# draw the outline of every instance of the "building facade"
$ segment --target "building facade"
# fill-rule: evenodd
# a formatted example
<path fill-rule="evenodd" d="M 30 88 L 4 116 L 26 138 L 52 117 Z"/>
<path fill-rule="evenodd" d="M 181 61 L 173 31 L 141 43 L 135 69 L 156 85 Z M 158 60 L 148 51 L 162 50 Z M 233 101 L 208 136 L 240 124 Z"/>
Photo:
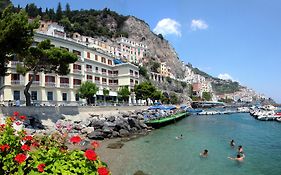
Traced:
<path fill-rule="evenodd" d="M 63 76 L 52 74 L 39 73 L 36 77 L 29 91 L 31 94 L 33 103 L 43 105 L 77 105 L 86 103 L 84 99 L 80 99 L 77 92 L 82 82 L 89 81 L 94 82 L 99 88 L 99 90 L 94 98 L 94 101 L 103 100 L 103 89 L 107 89 L 110 91 L 107 99 L 117 102 L 117 90 L 122 86 L 128 86 L 131 90 L 134 86 L 134 85 L 139 83 L 139 72 L 138 67 L 130 63 L 114 64 L 114 58 L 106 53 L 99 52 L 95 49 L 91 48 L 84 44 L 68 38 L 60 32 L 57 34 L 47 30 L 46 32 L 40 31 L 34 34 L 35 44 L 44 40 L 49 39 L 54 47 L 59 47 L 74 53 L 78 56 L 78 61 L 70 65 L 70 74 Z M 31 76 L 28 72 L 24 77 L 16 72 L 16 65 L 21 63 L 17 61 L 11 61 L 8 65 L 8 76 L 1 77 L 0 81 L 1 85 L 0 96 L 1 103 L 7 105 L 10 103 L 14 103 L 19 100 L 23 104 L 25 103 L 24 88 Z M 128 102 L 132 103 L 136 103 L 132 94 Z M 53 31 L 58 30 L 52 28 Z"/>

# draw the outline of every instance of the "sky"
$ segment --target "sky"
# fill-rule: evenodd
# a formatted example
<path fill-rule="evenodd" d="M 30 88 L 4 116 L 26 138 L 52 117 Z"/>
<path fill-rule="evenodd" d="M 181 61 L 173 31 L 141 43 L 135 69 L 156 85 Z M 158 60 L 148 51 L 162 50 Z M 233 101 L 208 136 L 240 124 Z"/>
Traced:
<path fill-rule="evenodd" d="M 44 9 L 47 8 L 56 8 L 59 1 L 64 8 L 67 1 L 70 5 L 71 9 L 103 9 L 107 7 L 121 14 L 134 16 L 147 22 L 154 33 L 160 33 L 170 42 L 177 52 L 181 60 L 194 66 L 208 73 L 213 76 L 237 81 L 246 86 L 266 95 L 281 103 L 281 16 L 281 0 L 160 0 L 155 1 L 149 0 L 43 0 L 11 0 L 15 6 L 19 5 L 23 7 L 28 3 L 34 3 Z"/>

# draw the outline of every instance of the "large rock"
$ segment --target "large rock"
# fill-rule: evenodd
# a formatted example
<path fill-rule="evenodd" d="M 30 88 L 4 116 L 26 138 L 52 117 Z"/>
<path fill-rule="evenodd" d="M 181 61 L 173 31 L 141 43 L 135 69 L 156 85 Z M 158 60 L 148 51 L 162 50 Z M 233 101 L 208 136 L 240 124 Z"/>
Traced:
<path fill-rule="evenodd" d="M 125 137 L 129 136 L 130 134 L 128 130 L 122 129 L 119 131 L 120 136 Z"/>
<path fill-rule="evenodd" d="M 87 135 L 88 138 L 94 140 L 104 140 L 104 133 L 102 132 L 96 131 L 94 131 Z"/>
<path fill-rule="evenodd" d="M 89 134 L 94 131 L 94 127 L 86 127 L 81 130 L 81 134 Z"/>
<path fill-rule="evenodd" d="M 115 120 L 115 117 L 113 116 L 109 116 L 108 118 L 107 116 L 107 121 L 112 122 L 116 121 Z"/>
<path fill-rule="evenodd" d="M 141 128 L 144 128 L 142 129 L 149 127 L 143 122 L 145 121 L 140 121 L 139 124 Z"/>
<path fill-rule="evenodd" d="M 128 118 L 128 122 L 131 128 L 136 127 L 137 129 L 141 129 L 141 128 L 139 124 L 137 119 L 132 118 Z"/>

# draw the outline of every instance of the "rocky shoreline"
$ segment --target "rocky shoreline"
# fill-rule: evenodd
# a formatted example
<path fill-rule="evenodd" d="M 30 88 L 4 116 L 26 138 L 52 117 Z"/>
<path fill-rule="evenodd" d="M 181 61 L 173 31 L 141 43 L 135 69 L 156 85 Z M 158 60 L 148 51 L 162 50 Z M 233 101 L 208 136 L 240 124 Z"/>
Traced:
<path fill-rule="evenodd" d="M 153 129 L 144 123 L 144 115 L 149 111 L 143 110 L 137 110 L 133 111 L 123 111 L 118 113 L 104 116 L 103 114 L 89 114 L 89 117 L 77 119 L 72 120 L 64 117 L 56 121 L 53 126 L 46 127 L 42 123 L 36 116 L 27 116 L 27 120 L 23 123 L 25 128 L 32 134 L 39 133 L 50 133 L 56 131 L 63 133 L 67 132 L 70 135 L 80 135 L 80 136 L 90 140 L 103 140 L 109 138 L 126 138 L 131 137 L 135 135 L 145 135 Z"/>

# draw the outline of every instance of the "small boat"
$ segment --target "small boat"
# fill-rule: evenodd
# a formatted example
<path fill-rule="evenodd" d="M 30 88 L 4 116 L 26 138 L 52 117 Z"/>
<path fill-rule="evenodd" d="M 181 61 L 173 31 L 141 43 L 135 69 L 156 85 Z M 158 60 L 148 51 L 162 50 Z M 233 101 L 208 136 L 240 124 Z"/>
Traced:
<path fill-rule="evenodd" d="M 145 125 L 146 124 L 153 127 L 158 128 L 162 126 L 164 126 L 171 123 L 175 123 L 174 122 L 179 120 L 189 115 L 189 113 L 182 111 L 184 112 L 179 112 L 175 114 L 170 115 L 166 117 L 162 117 L 153 119 L 148 119 L 150 120 L 145 121 Z"/>

